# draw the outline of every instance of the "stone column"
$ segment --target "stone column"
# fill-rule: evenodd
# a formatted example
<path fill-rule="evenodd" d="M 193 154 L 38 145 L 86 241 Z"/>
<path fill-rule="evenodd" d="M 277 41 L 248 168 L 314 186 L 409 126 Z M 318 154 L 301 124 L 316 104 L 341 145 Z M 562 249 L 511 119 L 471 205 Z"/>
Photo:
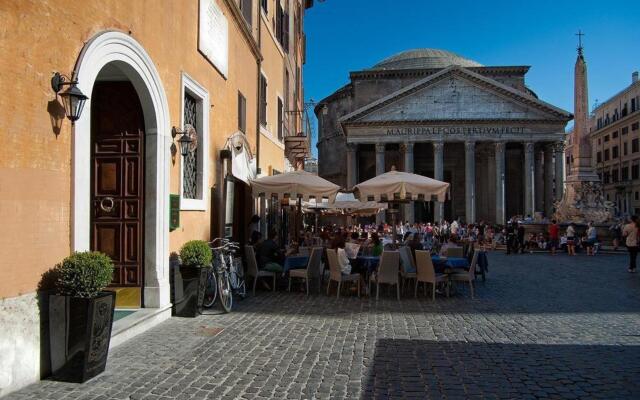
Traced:
<path fill-rule="evenodd" d="M 535 200 L 534 160 L 534 143 L 528 142 L 524 144 L 524 174 L 525 196 L 525 207 L 524 211 L 525 217 L 528 215 L 533 216 Z"/>
<path fill-rule="evenodd" d="M 384 143 L 376 143 L 375 147 L 376 151 L 376 175 L 380 175 L 384 173 L 385 173 L 385 147 L 386 147 Z"/>
<path fill-rule="evenodd" d="M 405 172 L 414 173 L 414 142 L 407 142 L 402 145 L 401 148 L 404 154 L 404 168 Z M 412 202 L 405 205 L 404 208 L 404 215 L 405 219 L 410 223 L 415 223 L 414 210 L 414 203 Z"/>
<path fill-rule="evenodd" d="M 534 149 L 534 165 L 535 191 L 534 195 L 535 199 L 534 212 L 544 212 L 544 207 L 543 203 L 544 201 L 544 192 L 543 161 L 543 157 L 544 153 L 542 148 Z"/>
<path fill-rule="evenodd" d="M 506 220 L 505 189 L 505 142 L 495 142 L 496 185 L 495 189 L 496 197 L 496 223 L 501 224 L 505 224 Z"/>
<path fill-rule="evenodd" d="M 475 222 L 475 141 L 467 141 L 465 144 L 465 212 L 465 223 L 471 223 Z"/>
<path fill-rule="evenodd" d="M 554 145 L 554 149 L 555 179 L 555 197 L 556 201 L 561 201 L 563 196 L 564 190 L 564 150 L 564 143 L 558 142 Z"/>
<path fill-rule="evenodd" d="M 380 175 L 385 173 L 385 147 L 386 147 L 384 143 L 375 143 L 376 155 L 376 175 Z M 386 220 L 386 214 L 384 209 L 377 214 L 376 219 L 376 223 L 379 224 Z"/>
<path fill-rule="evenodd" d="M 550 219 L 552 215 L 553 211 L 553 204 L 554 200 L 553 193 L 553 149 L 551 145 L 546 145 L 544 149 L 544 212 L 546 217 Z"/>
<path fill-rule="evenodd" d="M 351 190 L 358 183 L 358 179 L 357 152 L 357 144 L 349 143 L 347 145 L 347 189 Z"/>
<path fill-rule="evenodd" d="M 433 142 L 434 156 L 434 179 L 441 181 L 443 180 L 443 153 L 444 143 L 441 141 Z M 444 206 L 443 202 L 435 201 L 434 204 L 434 222 L 440 222 L 444 217 Z"/>

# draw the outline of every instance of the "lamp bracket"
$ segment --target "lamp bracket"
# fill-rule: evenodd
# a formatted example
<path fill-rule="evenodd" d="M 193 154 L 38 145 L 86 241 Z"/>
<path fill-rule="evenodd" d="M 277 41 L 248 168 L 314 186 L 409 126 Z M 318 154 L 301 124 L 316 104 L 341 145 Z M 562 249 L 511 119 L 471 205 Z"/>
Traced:
<path fill-rule="evenodd" d="M 64 85 L 68 85 L 77 84 L 78 82 L 77 80 L 73 80 L 71 79 L 67 76 L 59 73 L 60 72 L 55 72 L 51 79 L 51 84 L 52 90 L 56 93 L 57 93 L 61 90 Z"/>

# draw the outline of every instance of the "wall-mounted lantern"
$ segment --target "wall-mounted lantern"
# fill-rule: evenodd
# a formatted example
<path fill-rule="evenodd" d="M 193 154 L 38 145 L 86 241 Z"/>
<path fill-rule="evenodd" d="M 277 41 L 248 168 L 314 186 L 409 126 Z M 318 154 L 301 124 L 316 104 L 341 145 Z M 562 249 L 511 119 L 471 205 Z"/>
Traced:
<path fill-rule="evenodd" d="M 51 79 L 51 86 L 54 92 L 61 97 L 67 118 L 71 121 L 72 125 L 79 119 L 82 113 L 85 103 L 88 98 L 77 86 L 78 80 L 72 80 L 57 72 L 56 72 Z M 66 90 L 61 93 L 59 93 L 63 86 L 69 86 Z"/>
<path fill-rule="evenodd" d="M 183 131 L 175 127 L 172 128 L 172 137 L 175 138 L 179 133 L 181 136 L 178 142 L 180 148 L 180 152 L 182 157 L 187 157 L 190 152 L 194 151 L 197 147 L 197 133 L 194 127 L 188 124 L 186 124 Z"/>

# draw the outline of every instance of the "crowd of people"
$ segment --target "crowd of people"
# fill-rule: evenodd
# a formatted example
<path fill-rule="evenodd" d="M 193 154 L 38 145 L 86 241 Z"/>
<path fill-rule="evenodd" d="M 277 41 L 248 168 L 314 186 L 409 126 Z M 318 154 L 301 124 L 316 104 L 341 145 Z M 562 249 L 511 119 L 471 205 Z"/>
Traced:
<path fill-rule="evenodd" d="M 463 244 L 472 244 L 485 250 L 490 249 L 495 250 L 498 246 L 506 248 L 506 254 L 529 253 L 536 251 L 547 251 L 554 255 L 561 251 L 573 257 L 579 249 L 589 256 L 597 255 L 600 245 L 597 230 L 593 223 L 588 223 L 585 231 L 579 235 L 576 225 L 572 223 L 562 228 L 555 219 L 548 222 L 546 231 L 527 234 L 525 225 L 532 222 L 531 217 L 514 216 L 504 225 L 489 224 L 483 221 L 472 224 L 466 224 L 458 220 L 429 223 L 398 223 L 395 228 L 397 245 L 407 245 L 411 249 L 429 250 L 433 253 L 446 253 L 446 248 Z M 323 246 L 329 248 L 337 249 L 343 271 L 347 272 L 348 259 L 355 256 L 349 253 L 356 243 L 361 255 L 379 256 L 385 247 L 389 247 L 393 242 L 393 225 L 384 224 L 360 224 L 346 227 L 333 225 L 323 227 L 317 232 L 308 231 L 300 232 L 296 240 L 290 240 L 286 249 L 280 250 L 277 232 L 273 229 L 264 242 L 260 233 L 254 230 L 250 241 L 256 248 L 259 263 L 261 267 L 275 272 L 282 271 L 282 261 L 287 255 L 297 253 L 299 247 Z M 629 272 L 635 272 L 637 255 L 640 223 L 635 216 L 623 221 L 618 221 L 610 227 L 614 250 L 623 245 L 628 249 L 630 257 Z"/>

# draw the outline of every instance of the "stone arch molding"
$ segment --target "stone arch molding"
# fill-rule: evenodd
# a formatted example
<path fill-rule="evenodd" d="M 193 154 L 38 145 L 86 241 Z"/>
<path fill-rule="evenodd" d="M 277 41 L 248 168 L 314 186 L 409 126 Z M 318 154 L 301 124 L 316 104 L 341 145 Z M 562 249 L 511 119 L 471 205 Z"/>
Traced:
<path fill-rule="evenodd" d="M 170 123 L 168 101 L 158 71 L 147 53 L 141 45 L 129 35 L 116 31 L 105 31 L 96 35 L 83 47 L 74 69 L 74 78 L 78 80 L 78 85 L 82 92 L 90 96 L 99 73 L 107 64 L 116 63 L 136 89 L 143 109 L 145 125 L 145 177 L 144 268 L 145 277 L 144 296 L 144 307 L 162 307 L 169 304 L 168 259 L 169 249 L 167 204 L 169 191 L 169 167 Z M 76 121 L 73 133 L 73 202 L 72 245 L 74 251 L 81 251 L 90 249 L 91 177 L 90 159 L 91 127 L 91 98 L 86 104 L 80 119 Z"/>

